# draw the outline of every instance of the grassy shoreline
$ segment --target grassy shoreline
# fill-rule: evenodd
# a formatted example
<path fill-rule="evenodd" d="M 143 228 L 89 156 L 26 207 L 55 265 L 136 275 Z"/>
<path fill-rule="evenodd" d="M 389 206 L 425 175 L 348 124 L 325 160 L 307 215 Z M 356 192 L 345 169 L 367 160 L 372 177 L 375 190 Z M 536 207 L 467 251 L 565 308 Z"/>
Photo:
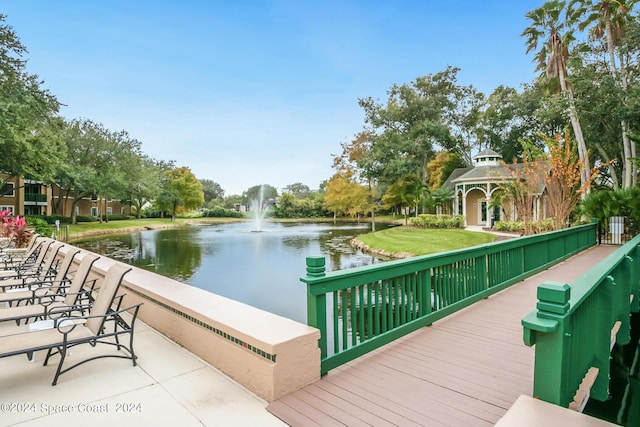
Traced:
<path fill-rule="evenodd" d="M 80 223 L 72 225 L 67 225 L 68 229 L 68 241 L 74 241 L 86 237 L 110 234 L 126 234 L 149 229 L 164 229 L 184 226 L 196 222 L 194 219 L 178 218 L 174 221 L 170 219 L 152 218 L 154 219 L 126 220 L 121 220 L 105 222 L 94 222 Z M 231 222 L 230 219 L 223 218 L 221 219 L 216 218 L 217 221 L 207 221 L 213 223 L 220 223 Z M 58 235 L 64 236 L 62 232 Z M 237 218 L 232 220 L 238 221 Z"/>
<path fill-rule="evenodd" d="M 480 233 L 456 229 L 425 229 L 406 226 L 388 228 L 359 236 L 351 241 L 351 245 L 365 252 L 388 258 L 404 258 L 464 248 L 494 241 L 496 236 L 488 233 Z M 148 219 L 82 223 L 68 226 L 68 241 L 71 242 L 90 237 L 112 234 L 128 234 L 151 229 L 165 229 L 186 226 L 193 224 L 219 224 L 239 222 L 248 222 L 253 220 L 242 218 L 177 218 L 173 221 L 168 218 L 154 218 Z M 312 218 L 290 219 L 268 218 L 265 222 L 303 223 L 314 222 L 334 222 L 333 218 Z M 376 218 L 376 223 L 398 223 L 397 218 Z M 361 220 L 341 218 L 335 222 L 371 222 L 369 217 Z M 58 238 L 63 238 L 64 233 L 58 233 Z"/>
<path fill-rule="evenodd" d="M 77 240 L 86 237 L 97 236 L 109 234 L 125 234 L 132 233 L 148 229 L 162 229 L 185 226 L 196 223 L 207 224 L 217 224 L 253 221 L 249 218 L 210 218 L 176 218 L 174 222 L 167 218 L 152 218 L 136 220 L 115 220 L 107 222 L 90 222 L 68 225 L 68 237 L 69 241 Z M 333 218 L 298 218 L 294 219 L 266 218 L 264 222 L 304 223 L 309 222 L 334 222 Z M 367 223 L 371 222 L 370 218 L 359 219 L 339 218 L 336 222 L 360 222 Z M 384 217 L 382 218 L 376 218 L 376 223 L 390 223 L 396 220 Z M 57 233 L 58 236 L 64 236 L 62 230 L 66 225 L 61 225 L 61 233 Z"/>
<path fill-rule="evenodd" d="M 425 255 L 469 247 L 492 242 L 496 240 L 496 236 L 489 233 L 482 233 L 457 229 L 427 229 L 411 227 L 394 227 L 358 236 L 351 241 L 352 245 L 363 251 L 391 258 L 404 258 L 421 255 Z"/>

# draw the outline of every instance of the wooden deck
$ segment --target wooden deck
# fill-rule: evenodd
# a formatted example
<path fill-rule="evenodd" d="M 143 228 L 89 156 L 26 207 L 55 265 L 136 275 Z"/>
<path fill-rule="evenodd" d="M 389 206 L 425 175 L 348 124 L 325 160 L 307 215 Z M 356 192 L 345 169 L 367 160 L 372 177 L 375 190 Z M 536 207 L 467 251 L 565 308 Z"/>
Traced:
<path fill-rule="evenodd" d="M 525 346 L 522 339 L 521 319 L 536 307 L 536 286 L 545 281 L 570 283 L 618 247 L 612 246 L 596 246 L 468 308 L 435 323 L 330 372 L 320 380 L 268 405 L 267 410 L 292 426 L 411 426 L 493 426 L 522 395 L 531 395 L 533 384 L 534 349 Z"/>

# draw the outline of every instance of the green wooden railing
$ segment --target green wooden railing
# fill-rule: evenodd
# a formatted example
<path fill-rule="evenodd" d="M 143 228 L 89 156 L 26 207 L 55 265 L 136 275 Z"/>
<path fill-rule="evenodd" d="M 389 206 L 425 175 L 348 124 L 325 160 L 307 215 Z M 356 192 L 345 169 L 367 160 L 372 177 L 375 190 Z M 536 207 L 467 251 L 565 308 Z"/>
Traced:
<path fill-rule="evenodd" d="M 513 239 L 460 250 L 387 262 L 347 270 L 325 272 L 325 257 L 307 257 L 307 274 L 299 280 L 307 284 L 307 312 L 308 324 L 320 329 L 321 369 L 322 375 L 336 367 L 480 300 L 595 244 L 597 236 L 596 223 L 543 234 Z"/>
<path fill-rule="evenodd" d="M 25 193 L 24 200 L 25 198 L 25 202 L 41 202 L 46 203 L 47 201 L 47 196 L 46 194 L 32 193 Z"/>
<path fill-rule="evenodd" d="M 640 235 L 618 249 L 571 284 L 543 283 L 538 288 L 537 294 L 538 298 L 537 309 L 522 319 L 525 343 L 530 346 L 535 345 L 534 397 L 565 407 L 569 406 L 588 371 L 592 368 L 598 368 L 598 374 L 590 390 L 590 397 L 602 401 L 609 397 L 610 354 L 612 343 L 612 334 L 615 324 L 619 326 L 614 339 L 620 344 L 628 344 L 630 339 L 630 313 L 639 311 L 640 281 Z"/>

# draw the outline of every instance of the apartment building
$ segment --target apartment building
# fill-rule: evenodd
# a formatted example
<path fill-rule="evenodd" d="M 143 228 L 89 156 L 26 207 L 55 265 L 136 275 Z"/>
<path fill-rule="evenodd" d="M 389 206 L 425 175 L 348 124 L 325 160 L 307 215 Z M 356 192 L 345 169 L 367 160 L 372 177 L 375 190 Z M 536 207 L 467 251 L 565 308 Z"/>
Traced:
<path fill-rule="evenodd" d="M 0 175 L 4 182 L 0 187 L 0 210 L 9 210 L 15 215 L 21 216 L 63 214 L 67 216 L 71 216 L 72 200 L 64 198 L 64 191 L 57 185 L 51 186 L 39 181 L 30 180 L 20 177 L 10 178 L 1 174 Z M 90 216 L 110 215 L 117 214 L 128 215 L 131 211 L 129 204 L 118 200 L 100 197 L 94 195 L 80 200 L 75 207 L 77 215 Z M 61 204 L 58 199 L 62 199 Z"/>

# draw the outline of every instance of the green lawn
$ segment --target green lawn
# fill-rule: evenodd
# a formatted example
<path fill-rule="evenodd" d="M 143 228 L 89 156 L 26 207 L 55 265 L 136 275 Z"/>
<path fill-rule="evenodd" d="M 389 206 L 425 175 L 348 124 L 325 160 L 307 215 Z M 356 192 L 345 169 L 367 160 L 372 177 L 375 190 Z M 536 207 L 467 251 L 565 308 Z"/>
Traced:
<path fill-rule="evenodd" d="M 116 233 L 120 230 L 124 233 L 130 232 L 131 229 L 142 228 L 163 228 L 184 225 L 190 222 L 203 222 L 214 223 L 238 221 L 238 219 L 226 218 L 202 218 L 192 219 L 178 218 L 172 223 L 171 219 L 151 218 L 150 219 L 130 220 L 120 220 L 105 222 L 84 222 L 73 225 L 69 225 L 69 237 L 74 238 L 85 235 L 108 233 Z"/>
<path fill-rule="evenodd" d="M 360 236 L 356 238 L 370 249 L 376 251 L 382 251 L 388 254 L 400 254 L 423 255 L 468 247 L 486 243 L 493 242 L 496 236 L 488 233 L 484 233 L 453 229 L 423 229 L 403 227 L 394 227 Z"/>

